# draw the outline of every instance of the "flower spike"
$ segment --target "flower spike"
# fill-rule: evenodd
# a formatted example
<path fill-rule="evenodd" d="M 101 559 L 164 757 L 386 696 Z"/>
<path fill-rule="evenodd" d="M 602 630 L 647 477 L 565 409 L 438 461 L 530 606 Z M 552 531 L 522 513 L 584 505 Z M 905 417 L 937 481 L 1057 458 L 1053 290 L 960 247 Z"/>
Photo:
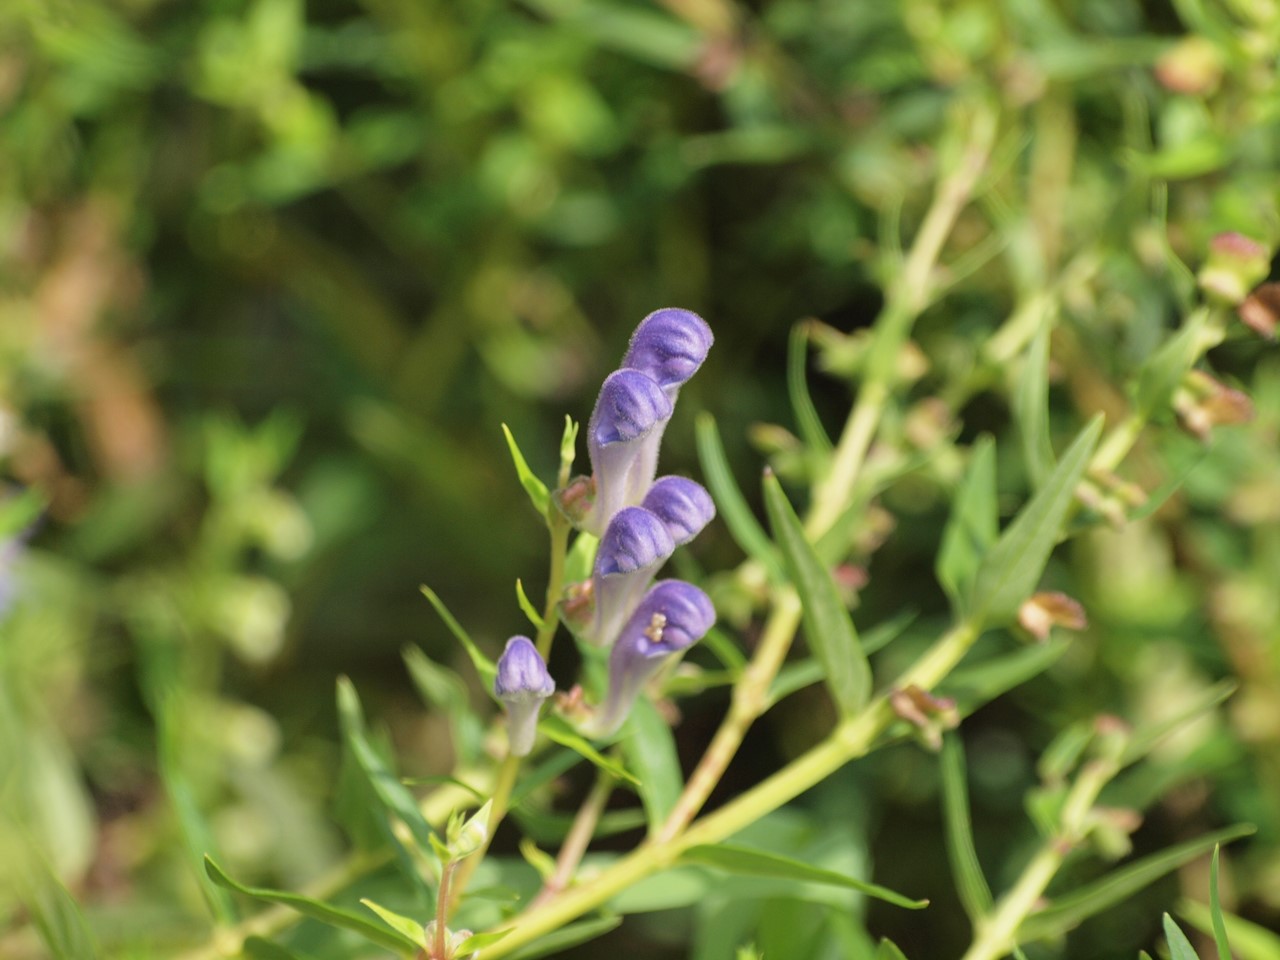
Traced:
<path fill-rule="evenodd" d="M 664 580 L 656 584 L 645 596 L 623 629 L 611 652 L 609 666 L 609 687 L 606 699 L 588 725 L 588 734 L 598 737 L 610 735 L 621 726 L 644 685 L 671 656 L 684 650 L 703 637 L 715 623 L 715 610 L 708 596 L 697 587 L 679 580 Z"/>
<path fill-rule="evenodd" d="M 666 527 L 677 547 L 691 541 L 715 516 L 715 506 L 708 492 L 699 484 L 693 480 L 677 476 L 665 476 L 656 481 L 644 498 L 642 506 L 656 515 Z"/>
<path fill-rule="evenodd" d="M 710 327 L 702 318 L 688 310 L 676 308 L 664 308 L 649 314 L 639 325 L 633 335 L 622 363 L 622 367 L 645 372 L 656 381 L 673 401 L 680 386 L 692 377 L 704 361 L 714 340 Z"/>
<path fill-rule="evenodd" d="M 527 637 L 518 635 L 510 638 L 498 662 L 494 686 L 495 695 L 504 703 L 508 716 L 508 738 L 511 755 L 518 757 L 528 755 L 534 743 L 539 712 L 543 702 L 555 692 L 555 684 L 534 644 Z"/>
<path fill-rule="evenodd" d="M 595 483 L 594 505 L 582 522 L 582 528 L 599 536 L 613 516 L 623 507 L 639 503 L 653 480 L 662 432 L 672 412 L 671 402 L 656 381 L 640 371 L 623 369 L 614 372 L 604 382 L 588 427 L 588 445 Z"/>
<path fill-rule="evenodd" d="M 660 517 L 642 507 L 627 507 L 618 512 L 610 522 L 598 547 L 592 577 L 595 615 L 587 638 L 599 645 L 607 645 L 612 642 L 622 624 L 635 607 L 661 566 L 675 550 L 675 543 Z"/>

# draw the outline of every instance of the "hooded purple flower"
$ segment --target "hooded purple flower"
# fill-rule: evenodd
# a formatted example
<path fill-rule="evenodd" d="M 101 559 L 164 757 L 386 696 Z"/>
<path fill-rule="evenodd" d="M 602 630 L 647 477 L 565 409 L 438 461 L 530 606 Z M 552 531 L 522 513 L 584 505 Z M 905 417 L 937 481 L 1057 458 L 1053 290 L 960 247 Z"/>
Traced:
<path fill-rule="evenodd" d="M 494 686 L 495 695 L 505 704 L 508 716 L 508 735 L 510 751 L 513 756 L 525 756 L 531 751 L 535 738 L 539 711 L 543 702 L 555 692 L 555 684 L 534 644 L 526 637 L 517 635 L 510 638 L 498 662 Z"/>
<path fill-rule="evenodd" d="M 608 736 L 620 727 L 645 684 L 672 655 L 684 650 L 703 637 L 715 622 L 715 610 L 708 596 L 697 587 L 679 580 L 664 580 L 653 586 L 640 603 L 620 633 L 610 655 L 608 695 L 589 725 L 591 736 Z"/>
<path fill-rule="evenodd" d="M 593 509 L 582 521 L 582 528 L 599 536 L 613 516 L 623 507 L 638 504 L 653 481 L 662 432 L 672 412 L 671 402 L 653 377 L 639 371 L 624 369 L 613 372 L 604 382 L 588 426 L 588 446 L 595 482 L 595 499 Z"/>
<path fill-rule="evenodd" d="M 659 479 L 651 486 L 641 505 L 656 515 L 663 523 L 677 546 L 681 546 L 691 541 L 715 517 L 715 506 L 708 492 L 699 484 L 693 480 L 677 476 L 667 476 Z"/>
<path fill-rule="evenodd" d="M 638 326 L 631 339 L 621 367 L 642 371 L 654 379 L 673 401 L 680 386 L 693 376 L 704 361 L 714 340 L 710 327 L 702 318 L 690 311 L 678 308 L 664 308 L 649 314 Z"/>
<path fill-rule="evenodd" d="M 607 645 L 612 642 L 622 624 L 637 604 L 659 569 L 673 552 L 676 546 L 666 526 L 658 516 L 642 507 L 626 507 L 613 516 L 597 549 L 592 578 L 595 613 L 587 638 L 599 645 Z"/>

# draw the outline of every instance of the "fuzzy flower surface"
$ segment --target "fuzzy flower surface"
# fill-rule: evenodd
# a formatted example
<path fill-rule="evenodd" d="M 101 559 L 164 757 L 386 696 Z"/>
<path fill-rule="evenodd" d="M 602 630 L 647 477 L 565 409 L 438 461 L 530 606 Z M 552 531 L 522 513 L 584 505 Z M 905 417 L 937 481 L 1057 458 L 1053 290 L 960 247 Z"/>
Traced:
<path fill-rule="evenodd" d="M 640 505 L 660 519 L 677 547 L 691 542 L 715 516 L 715 506 L 709 493 L 697 481 L 675 475 L 659 478 L 651 487 Z"/>
<path fill-rule="evenodd" d="M 594 506 L 581 523 L 582 528 L 600 537 L 613 516 L 623 507 L 638 504 L 653 481 L 663 429 L 672 412 L 672 402 L 653 378 L 640 371 L 624 369 L 614 372 L 604 381 L 588 426 L 588 448 L 595 484 Z"/>
<path fill-rule="evenodd" d="M 493 691 L 507 709 L 510 752 L 515 756 L 524 756 L 531 752 L 535 737 L 539 712 L 543 702 L 555 693 L 555 684 L 542 657 L 528 637 L 516 635 L 510 638 L 498 662 Z"/>
<path fill-rule="evenodd" d="M 701 317 L 690 311 L 678 308 L 664 308 L 649 314 L 639 325 L 633 335 L 622 363 L 622 367 L 641 371 L 652 377 L 673 400 L 678 389 L 694 375 L 705 360 L 714 341 L 710 327 Z"/>
<path fill-rule="evenodd" d="M 708 596 L 700 589 L 683 581 L 671 579 L 656 583 L 643 598 L 623 628 L 610 653 L 608 694 L 591 723 L 590 733 L 595 736 L 609 736 L 622 725 L 645 684 L 673 656 L 699 641 L 715 623 L 715 610 Z"/>

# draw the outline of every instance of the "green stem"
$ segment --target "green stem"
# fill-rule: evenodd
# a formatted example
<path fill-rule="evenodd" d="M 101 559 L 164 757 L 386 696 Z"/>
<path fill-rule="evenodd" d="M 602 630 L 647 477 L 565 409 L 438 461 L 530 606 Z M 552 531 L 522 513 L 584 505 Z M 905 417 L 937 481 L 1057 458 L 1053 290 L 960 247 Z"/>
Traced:
<path fill-rule="evenodd" d="M 451 912 L 461 903 L 465 889 L 476 869 L 485 856 L 495 834 L 509 808 L 509 804 L 522 759 L 509 753 L 499 768 L 491 798 L 491 806 L 485 839 L 477 850 L 461 862 L 453 883 L 453 894 L 450 904 Z"/>
<path fill-rule="evenodd" d="M 614 787 L 614 778 L 604 770 L 600 770 L 593 788 L 580 809 L 565 839 L 557 859 L 555 871 L 532 902 L 530 907 L 536 907 L 553 899 L 570 886 L 578 866 L 586 852 Z"/>
<path fill-rule="evenodd" d="M 591 885 L 569 889 L 558 898 L 518 916 L 512 925 L 510 934 L 478 955 L 481 960 L 498 960 L 593 910 L 639 880 L 674 865 L 684 851 L 696 845 L 719 843 L 826 779 L 850 761 L 866 754 L 895 719 L 886 694 L 881 694 L 856 715 L 841 723 L 831 735 L 776 773 L 672 838 L 650 840 L 592 879 Z M 932 649 L 896 683 L 894 689 L 911 684 L 930 690 L 956 666 L 972 644 L 980 631 L 968 622 L 958 625 L 938 640 Z"/>
<path fill-rule="evenodd" d="M 1002 898 L 991 915 L 976 923 L 976 937 L 961 960 L 998 960 L 1012 952 L 1017 945 L 1017 930 L 1028 916 L 1035 910 L 1049 884 L 1057 874 L 1066 858 L 1085 837 L 1089 828 L 1088 820 L 1101 791 L 1121 768 L 1117 759 L 1106 758 L 1092 761 L 1083 768 L 1065 800 L 1058 833 L 1047 840 L 1028 864 L 1013 887 Z"/>

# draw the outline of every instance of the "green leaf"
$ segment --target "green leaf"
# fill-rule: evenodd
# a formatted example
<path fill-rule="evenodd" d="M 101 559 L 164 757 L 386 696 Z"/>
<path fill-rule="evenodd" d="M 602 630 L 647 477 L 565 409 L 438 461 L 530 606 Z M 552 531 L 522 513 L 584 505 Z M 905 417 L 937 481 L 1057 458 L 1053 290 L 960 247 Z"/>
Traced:
<path fill-rule="evenodd" d="M 559 452 L 560 460 L 560 472 L 562 476 L 568 476 L 571 472 L 576 455 L 576 440 L 579 432 L 580 424 L 566 414 Z"/>
<path fill-rule="evenodd" d="M 550 502 L 550 495 L 547 487 L 530 469 L 509 428 L 504 422 L 502 428 L 519 481 L 526 492 L 536 512 L 546 520 Z"/>
<path fill-rule="evenodd" d="M 402 936 L 410 940 L 418 946 L 427 949 L 424 927 L 421 923 L 390 910 L 367 898 L 361 898 L 360 903 L 372 911 L 389 927 Z"/>
<path fill-rule="evenodd" d="M 0 498 L 0 540 L 5 540 L 20 534 L 37 520 L 46 505 L 46 499 L 38 489 L 29 487 L 17 494 Z"/>
<path fill-rule="evenodd" d="M 684 780 L 671 728 L 648 699 L 642 697 L 634 705 L 619 743 L 626 758 L 628 767 L 636 774 L 639 792 L 646 814 L 651 834 L 658 830 L 675 807 L 684 786 Z"/>
<path fill-rule="evenodd" d="M 787 663 L 778 671 L 768 691 L 767 702 L 770 707 L 791 694 L 824 679 L 826 672 L 821 663 L 811 657 L 806 659 Z"/>
<path fill-rule="evenodd" d="M 918 611 L 907 609 L 900 612 L 887 620 L 881 622 L 860 634 L 860 640 L 864 653 L 870 655 L 882 649 L 902 635 L 918 617 Z"/>
<path fill-rule="evenodd" d="M 243 942 L 242 953 L 249 960 L 308 960 L 303 954 L 294 951 L 270 940 L 257 936 L 250 936 Z"/>
<path fill-rule="evenodd" d="M 1154 413 L 1163 411 L 1170 403 L 1173 394 L 1197 360 L 1202 343 L 1202 336 L 1209 318 L 1207 310 L 1197 310 L 1188 317 L 1179 331 L 1165 341 L 1141 367 L 1135 392 L 1135 414 L 1147 419 Z"/>
<path fill-rule="evenodd" d="M 1121 763 L 1130 764 L 1144 757 L 1163 737 L 1210 712 L 1232 695 L 1237 686 L 1232 680 L 1223 680 L 1201 691 L 1182 709 L 1172 716 L 1155 723 L 1143 726 L 1134 731 L 1125 748 Z"/>
<path fill-rule="evenodd" d="M 701 412 L 696 419 L 696 444 L 704 475 L 720 516 L 735 541 L 747 555 L 763 565 L 772 582 L 779 583 L 785 580 L 781 561 L 776 549 L 755 517 L 733 476 L 713 416 Z"/>
<path fill-rule="evenodd" d="M 991 892 L 978 861 L 973 839 L 963 745 L 958 735 L 952 732 L 945 737 L 940 756 L 942 795 L 948 858 L 961 902 L 970 919 L 975 922 L 989 912 L 993 903 Z"/>
<path fill-rule="evenodd" d="M 1280 960 L 1280 934 L 1234 915 L 1223 912 L 1222 916 L 1233 953 L 1243 960 Z M 1214 924 L 1211 910 L 1202 904 L 1191 901 L 1183 901 L 1179 910 L 1192 924 L 1205 933 L 1212 933 Z"/>
<path fill-rule="evenodd" d="M 1210 910 L 1215 944 L 1220 960 L 1232 960 L 1231 951 L 1227 936 L 1219 895 L 1219 878 L 1220 844 L 1214 848 L 1211 864 L 1210 883 Z"/>
<path fill-rule="evenodd" d="M 449 720 L 453 735 L 453 745 L 462 764 L 469 765 L 478 761 L 483 750 L 485 726 L 471 706 L 470 693 L 464 680 L 453 671 L 433 661 L 419 647 L 408 645 L 401 652 L 414 685 L 427 707 L 443 711 Z"/>
<path fill-rule="evenodd" d="M 826 455 L 832 451 L 832 443 L 821 421 L 808 390 L 806 370 L 808 336 L 806 323 L 798 323 L 793 326 L 788 341 L 787 374 L 787 387 L 799 434 L 810 450 Z"/>
<path fill-rule="evenodd" d="M 418 850 L 423 853 L 433 848 L 434 835 L 413 796 L 373 748 L 366 735 L 363 714 L 356 691 L 348 678 L 340 676 L 337 686 L 337 706 L 344 744 L 378 800 L 387 811 L 405 824 Z M 425 893 L 425 886 L 416 859 L 388 827 L 385 833 L 399 853 L 406 874 L 418 884 L 421 892 Z"/>
<path fill-rule="evenodd" d="M 881 886 L 764 851 L 723 844 L 693 846 L 682 853 L 681 858 L 684 862 L 709 866 L 732 873 L 822 884 L 856 890 L 866 895 L 908 909 L 920 909 L 928 905 L 928 900 L 913 900 Z"/>
<path fill-rule="evenodd" d="M 973 445 L 967 470 L 956 492 L 949 518 L 944 529 L 936 563 L 936 575 L 957 614 L 963 615 L 965 603 L 969 597 L 974 577 L 984 556 L 998 537 L 998 506 L 997 502 L 995 444 L 990 435 L 984 435 Z"/>
<path fill-rule="evenodd" d="M 639 781 L 620 764 L 604 756 L 598 751 L 584 738 L 571 729 L 563 719 L 554 715 L 545 716 L 538 727 L 549 739 L 566 747 L 583 757 L 600 769 L 619 779 L 638 787 Z"/>
<path fill-rule="evenodd" d="M 1199 957 L 1186 936 L 1166 912 L 1162 917 L 1162 924 L 1170 950 L 1171 960 L 1199 960 Z"/>
<path fill-rule="evenodd" d="M 887 939 L 881 939 L 875 960 L 908 960 L 897 946 Z"/>
<path fill-rule="evenodd" d="M 516 579 L 516 586 L 517 601 L 521 610 L 526 616 L 536 631 L 542 631 L 544 623 L 542 617 L 526 594 L 521 579 Z"/>
<path fill-rule="evenodd" d="M 939 694 L 956 699 L 961 715 L 965 717 L 975 710 L 1044 671 L 1061 657 L 1071 645 L 1071 641 L 1059 638 L 1043 644 L 1022 648 L 1006 655 L 992 657 L 982 662 L 957 669 L 939 685 Z"/>
<path fill-rule="evenodd" d="M 983 623 L 1000 624 L 1012 620 L 1021 604 L 1031 595 L 1038 583 L 1074 502 L 1074 491 L 1086 470 L 1102 426 L 1102 418 L 1098 415 L 1081 433 L 1064 454 L 1051 475 L 985 555 L 974 577 L 972 597 L 966 608 Z"/>
<path fill-rule="evenodd" d="M 1050 474 L 1055 464 L 1054 454 L 1050 437 L 1048 394 L 1049 340 L 1052 318 L 1042 315 L 1042 322 L 1030 344 L 1017 383 L 1013 400 L 1013 411 L 1019 434 L 1025 464 L 1034 487 L 1039 488 Z"/>
<path fill-rule="evenodd" d="M 564 579 L 566 583 L 573 583 L 583 581 L 591 577 L 595 557 L 599 542 L 598 538 L 593 535 L 583 532 L 576 536 L 566 556 L 564 571 Z"/>
<path fill-rule="evenodd" d="M 840 711 L 846 715 L 854 713 L 866 703 L 871 691 L 871 670 L 861 647 L 848 610 L 844 605 L 829 571 L 816 554 L 776 477 L 769 473 L 764 480 L 764 498 L 771 525 L 803 607 L 803 621 L 811 649 L 824 666 L 828 687 Z"/>
<path fill-rule="evenodd" d="M 331 926 L 352 931 L 383 948 L 403 957 L 417 949 L 416 942 L 395 932 L 390 931 L 362 916 L 338 907 L 300 895 L 270 889 L 249 887 L 241 884 L 231 878 L 210 858 L 206 857 L 204 861 L 206 873 L 216 885 L 262 901 L 286 906 L 306 916 Z"/>
<path fill-rule="evenodd" d="M 622 922 L 622 918 L 617 916 L 606 916 L 577 922 L 567 925 L 512 953 L 507 960 L 535 960 L 539 958 L 556 955 L 573 947 L 597 938 L 617 928 Z"/>
<path fill-rule="evenodd" d="M 1074 928 L 1087 918 L 1120 902 L 1172 871 L 1211 850 L 1214 846 L 1254 833 L 1252 825 L 1237 825 L 1166 849 L 1110 873 L 1095 881 L 1056 899 L 1046 908 L 1029 916 L 1019 928 L 1018 940 L 1024 942 L 1056 937 Z"/>
<path fill-rule="evenodd" d="M 513 932 L 511 928 L 501 930 L 477 933 L 464 940 L 458 947 L 454 955 L 458 957 L 466 957 L 473 953 L 498 942 Z M 474 896 L 474 891 L 469 895 Z"/>
<path fill-rule="evenodd" d="M 18 867 L 18 897 L 28 912 L 41 939 L 48 948 L 51 956 L 68 960 L 94 960 L 98 955 L 92 934 L 76 901 L 45 862 L 42 856 L 33 849 L 20 849 L 15 856 L 13 848 L 6 848 L 7 859 L 6 868 Z"/>
<path fill-rule="evenodd" d="M 432 605 L 446 626 L 465 649 L 491 696 L 493 682 L 496 675 L 496 664 L 481 652 L 469 635 L 452 615 L 436 593 L 424 584 L 419 589 Z"/>

